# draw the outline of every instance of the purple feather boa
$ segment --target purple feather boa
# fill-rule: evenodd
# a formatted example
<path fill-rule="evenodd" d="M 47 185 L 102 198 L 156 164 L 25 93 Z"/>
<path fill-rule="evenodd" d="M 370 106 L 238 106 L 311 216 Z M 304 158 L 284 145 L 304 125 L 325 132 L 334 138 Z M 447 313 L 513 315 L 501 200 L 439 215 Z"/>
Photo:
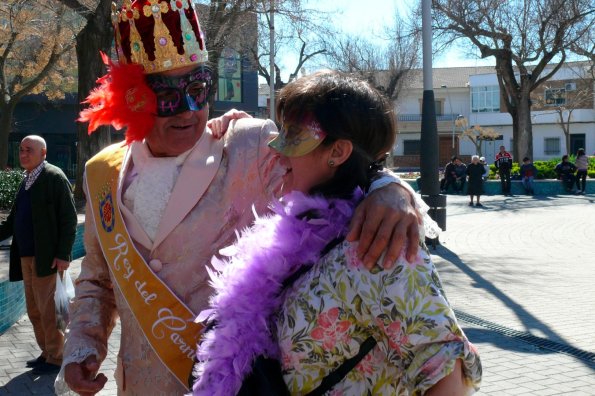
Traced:
<path fill-rule="evenodd" d="M 271 334 L 270 323 L 272 316 L 278 312 L 282 303 L 282 283 L 302 265 L 315 263 L 324 247 L 336 238 L 345 236 L 355 207 L 364 195 L 357 189 L 351 200 L 330 199 L 307 196 L 296 191 L 284 197 L 283 201 L 271 204 L 273 213 L 256 219 L 252 227 L 243 231 L 235 244 L 222 250 L 221 254 L 230 257 L 223 261 L 213 258 L 212 263 L 215 271 L 209 270 L 215 293 L 210 302 L 212 310 L 202 312 L 199 319 L 212 313 L 217 323 L 216 327 L 205 334 L 197 351 L 198 362 L 193 372 L 198 379 L 193 388 L 193 395 L 209 395 L 234 396 L 240 390 L 244 377 L 250 373 L 254 359 L 260 355 L 279 359 L 280 352 Z M 314 210 L 319 215 L 314 219 L 302 219 L 299 215 Z"/>

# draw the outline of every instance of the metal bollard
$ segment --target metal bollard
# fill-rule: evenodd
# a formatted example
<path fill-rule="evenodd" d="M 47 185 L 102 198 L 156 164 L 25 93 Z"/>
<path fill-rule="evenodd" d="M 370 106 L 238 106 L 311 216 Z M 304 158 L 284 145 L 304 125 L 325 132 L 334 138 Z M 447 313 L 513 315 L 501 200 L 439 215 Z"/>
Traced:
<path fill-rule="evenodd" d="M 446 231 L 446 212 L 447 196 L 439 194 L 437 195 L 422 195 L 422 198 L 429 207 L 428 213 L 430 216 L 438 225 L 443 231 Z M 436 246 L 439 242 L 438 238 L 429 239 L 435 251 Z"/>

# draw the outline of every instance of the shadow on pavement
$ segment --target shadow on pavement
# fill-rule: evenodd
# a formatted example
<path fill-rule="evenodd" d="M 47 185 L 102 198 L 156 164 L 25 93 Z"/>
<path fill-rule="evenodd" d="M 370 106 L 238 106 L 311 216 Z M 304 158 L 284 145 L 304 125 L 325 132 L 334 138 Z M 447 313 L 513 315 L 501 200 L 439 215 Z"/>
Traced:
<path fill-rule="evenodd" d="M 54 384 L 57 374 L 38 376 L 31 375 L 31 371 L 26 372 L 18 375 L 6 383 L 4 387 L 0 388 L 0 396 L 9 395 L 30 395 L 51 396 L 55 396 L 54 388 Z"/>
<path fill-rule="evenodd" d="M 527 332 L 535 331 L 538 334 L 544 334 L 547 339 L 558 342 L 562 342 L 568 345 L 572 345 L 572 343 L 566 340 L 547 325 L 542 322 L 528 311 L 521 305 L 515 301 L 463 262 L 455 253 L 441 244 L 436 250 L 432 250 L 432 254 L 439 256 L 452 264 L 474 281 L 475 287 L 483 289 L 502 302 L 507 307 L 512 310 Z M 486 318 L 488 321 L 492 318 Z"/>
<path fill-rule="evenodd" d="M 468 197 L 458 196 L 448 196 L 447 201 L 447 208 L 454 209 L 454 213 L 449 213 L 448 216 L 468 214 L 472 211 L 486 210 L 491 211 L 505 211 L 514 212 L 534 208 L 539 208 L 553 206 L 562 206 L 595 203 L 595 198 L 591 195 L 585 195 L 581 196 L 573 195 L 557 195 L 553 196 L 537 195 L 532 196 L 520 195 L 516 195 L 512 197 L 494 196 L 482 196 L 481 202 L 484 207 L 468 207 Z"/>
<path fill-rule="evenodd" d="M 490 344 L 499 349 L 523 353 L 533 353 L 548 354 L 553 352 L 548 350 L 542 349 L 527 343 L 514 339 L 515 338 L 505 336 L 491 329 L 478 328 L 476 327 L 470 328 L 463 326 L 463 330 L 472 343 L 477 344 L 481 343 Z"/>
<path fill-rule="evenodd" d="M 538 208 L 552 206 L 565 206 L 570 205 L 585 204 L 593 202 L 593 199 L 583 196 L 566 195 L 554 196 L 547 196 L 536 195 L 532 196 L 520 196 L 510 197 L 500 200 L 489 201 L 488 208 L 496 211 L 503 210 L 515 212 L 516 211 L 534 208 Z"/>

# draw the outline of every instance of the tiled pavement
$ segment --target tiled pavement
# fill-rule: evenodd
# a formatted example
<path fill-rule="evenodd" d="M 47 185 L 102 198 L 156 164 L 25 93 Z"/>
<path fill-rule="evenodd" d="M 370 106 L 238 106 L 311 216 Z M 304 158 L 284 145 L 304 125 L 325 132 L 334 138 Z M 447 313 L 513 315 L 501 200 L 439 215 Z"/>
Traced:
<path fill-rule="evenodd" d="M 441 237 L 442 244 L 433 253 L 450 301 L 466 320 L 461 322 L 467 334 L 480 350 L 484 371 L 483 385 L 478 395 L 595 395 L 595 197 L 589 195 L 580 197 L 567 196 L 534 198 L 521 196 L 506 198 L 497 196 L 484 198 L 485 208 L 468 207 L 466 197 L 449 195 L 447 230 Z M 24 367 L 24 362 L 38 355 L 29 321 L 24 318 L 0 337 L 0 395 L 52 395 L 53 377 L 34 378 Z M 110 340 L 110 354 L 103 367 L 110 380 L 100 395 L 115 395 L 113 376 L 119 331 L 118 326 Z M 521 340 L 519 335 L 533 337 L 527 342 Z M 582 352 L 582 359 L 572 355 Z M 75 264 L 72 273 L 78 273 Z"/>
<path fill-rule="evenodd" d="M 468 207 L 468 197 L 448 196 L 447 230 L 441 238 L 442 245 L 437 248 L 434 258 L 449 298 L 455 309 L 477 320 L 462 323 L 468 336 L 477 346 L 481 354 L 484 371 L 483 385 L 479 395 L 595 395 L 595 211 L 594 196 L 535 197 L 517 196 L 510 198 L 496 196 L 483 198 L 484 208 Z M 584 359 L 542 348 L 547 340 L 554 341 L 551 346 L 576 352 L 583 352 Z M 533 335 L 533 342 L 529 343 L 502 334 Z"/>

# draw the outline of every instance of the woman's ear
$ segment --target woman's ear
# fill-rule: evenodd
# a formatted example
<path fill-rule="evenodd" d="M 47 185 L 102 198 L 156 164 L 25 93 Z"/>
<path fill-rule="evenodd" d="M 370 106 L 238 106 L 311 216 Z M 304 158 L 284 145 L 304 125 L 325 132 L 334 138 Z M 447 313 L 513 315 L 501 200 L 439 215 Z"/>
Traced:
<path fill-rule="evenodd" d="M 345 162 L 350 156 L 353 150 L 353 145 L 351 141 L 344 139 L 339 139 L 334 142 L 331 151 L 330 149 L 330 154 L 328 160 L 333 162 L 337 166 L 338 166 Z"/>

